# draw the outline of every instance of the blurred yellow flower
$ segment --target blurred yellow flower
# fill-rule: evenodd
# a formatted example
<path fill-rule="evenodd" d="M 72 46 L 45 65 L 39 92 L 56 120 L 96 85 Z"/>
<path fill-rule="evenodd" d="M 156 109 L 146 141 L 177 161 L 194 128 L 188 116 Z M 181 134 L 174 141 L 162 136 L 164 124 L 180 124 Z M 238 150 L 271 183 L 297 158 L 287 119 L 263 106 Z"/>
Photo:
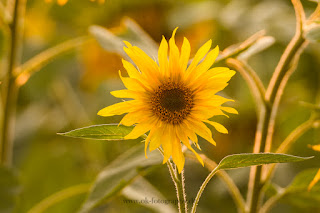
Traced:
<path fill-rule="evenodd" d="M 210 51 L 212 41 L 210 40 L 199 49 L 190 65 L 188 65 L 191 48 L 189 42 L 185 37 L 180 52 L 175 42 L 175 29 L 171 38 L 168 44 L 165 38 L 162 39 L 158 53 L 158 59 L 159 65 L 140 49 L 136 46 L 132 46 L 129 42 L 125 42 L 126 46 L 124 50 L 136 65 L 139 69 L 127 61 L 123 60 L 123 65 L 128 73 L 129 77 L 122 77 L 120 70 L 119 74 L 127 90 L 120 90 L 111 92 L 112 95 L 118 98 L 130 98 L 135 100 L 126 101 L 109 106 L 99 111 L 97 115 L 106 116 L 120 115 L 128 112 L 123 118 L 120 123 L 124 125 L 129 126 L 136 124 L 132 132 L 125 136 L 125 139 L 135 139 L 148 132 L 149 133 L 145 141 L 145 153 L 149 143 L 150 152 L 162 146 L 164 153 L 163 164 L 172 156 L 173 161 L 177 166 L 180 173 L 183 169 L 185 160 L 182 150 L 181 142 L 196 155 L 197 158 L 203 166 L 203 160 L 190 145 L 189 138 L 199 150 L 197 135 L 216 145 L 211 132 L 204 122 L 209 124 L 216 128 L 219 132 L 224 133 L 228 132 L 226 128 L 220 124 L 208 119 L 216 115 L 225 115 L 223 111 L 238 114 L 234 108 L 220 106 L 224 103 L 232 100 L 214 94 L 224 89 L 235 72 L 225 67 L 210 68 L 213 64 L 219 52 L 218 46 Z M 170 48 L 168 59 L 168 47 Z"/>
<path fill-rule="evenodd" d="M 320 178 L 320 169 L 319 169 L 313 180 L 311 182 L 308 187 L 309 192 L 310 191 L 314 185 L 318 182 L 319 182 Z M 312 149 L 316 151 L 320 151 L 320 144 L 318 145 L 311 146 Z"/>
<path fill-rule="evenodd" d="M 56 0 L 57 4 L 61 5 L 61 6 L 65 5 L 68 1 L 69 0 Z M 101 4 L 105 2 L 105 0 L 91 0 L 89 1 L 96 2 L 101 3 Z M 51 0 L 45 0 L 46 3 L 50 3 L 53 1 Z"/>

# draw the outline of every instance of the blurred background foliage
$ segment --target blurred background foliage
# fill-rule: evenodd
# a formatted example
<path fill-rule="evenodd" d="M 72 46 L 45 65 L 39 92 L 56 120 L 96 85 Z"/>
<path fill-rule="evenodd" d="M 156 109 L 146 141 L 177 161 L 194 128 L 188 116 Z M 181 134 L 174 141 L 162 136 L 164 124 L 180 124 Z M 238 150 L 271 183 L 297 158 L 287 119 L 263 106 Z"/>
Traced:
<path fill-rule="evenodd" d="M 46 66 L 32 77 L 20 90 L 16 126 L 14 154 L 14 162 L 21 185 L 21 192 L 15 212 L 26 212 L 43 199 L 56 192 L 73 185 L 92 182 L 101 169 L 126 150 L 140 141 L 119 141 L 111 142 L 82 140 L 63 137 L 55 134 L 91 124 L 119 122 L 121 116 L 105 118 L 96 115 L 99 109 L 119 101 L 110 95 L 109 91 L 124 88 L 118 76 L 118 69 L 123 70 L 120 54 L 104 51 L 94 39 L 75 51 L 65 54 Z M 35 0 L 28 0 L 25 31 L 23 61 L 52 46 L 69 39 L 88 34 L 88 28 L 92 25 L 101 25 L 116 33 L 123 31 L 123 18 L 128 17 L 134 20 L 159 44 L 162 35 L 169 38 L 174 28 L 179 27 L 176 39 L 180 46 L 184 36 L 188 38 L 191 44 L 193 54 L 205 42 L 210 39 L 222 49 L 242 41 L 261 29 L 265 29 L 267 34 L 273 36 L 276 40 L 275 44 L 268 49 L 250 58 L 249 62 L 259 75 L 266 86 L 283 50 L 294 34 L 295 28 L 295 20 L 294 11 L 289 0 L 218 0 L 214 1 L 196 0 L 108 0 L 102 1 L 70 0 L 60 7 L 55 1 Z M 276 126 L 275 137 L 275 148 L 297 126 L 309 118 L 311 110 L 299 105 L 299 101 L 315 103 L 317 90 L 320 90 L 320 44 L 316 43 L 309 46 L 302 56 L 297 70 L 293 75 L 285 90 Z M 213 160 L 218 161 L 228 154 L 252 152 L 253 143 L 257 120 L 254 102 L 244 80 L 238 73 L 221 95 L 237 100 L 233 104 L 240 114 L 229 119 L 217 117 L 229 130 L 229 135 L 223 135 L 213 130 L 214 137 L 217 142 L 216 147 L 204 142 L 200 141 L 203 152 Z M 320 154 L 308 149 L 308 144 L 320 144 L 320 130 L 310 130 L 293 146 L 289 153 L 304 156 L 315 155 L 314 159 L 300 163 L 280 165 L 275 176 L 276 182 L 281 186 L 286 186 L 302 168 L 319 167 Z M 236 209 L 223 183 L 215 177 L 203 195 L 198 212 L 235 212 Z M 189 199 L 193 198 L 209 171 L 197 163 L 186 161 L 186 188 Z M 174 188 L 165 165 L 144 177 L 168 199 L 176 199 Z M 133 204 L 124 204 L 121 194 L 93 212 L 156 212 L 156 210 Z M 75 212 L 85 197 L 85 193 L 66 200 L 55 205 L 45 212 Z M 248 168 L 228 171 L 245 196 L 247 188 Z M 280 204 L 275 207 L 272 212 L 305 212 L 303 208 Z M 308 15 L 314 10 L 316 3 L 305 0 L 302 2 Z M 4 35 L 0 32 L 0 58 L 5 47 Z M 312 212 L 320 211 L 314 208 Z"/>

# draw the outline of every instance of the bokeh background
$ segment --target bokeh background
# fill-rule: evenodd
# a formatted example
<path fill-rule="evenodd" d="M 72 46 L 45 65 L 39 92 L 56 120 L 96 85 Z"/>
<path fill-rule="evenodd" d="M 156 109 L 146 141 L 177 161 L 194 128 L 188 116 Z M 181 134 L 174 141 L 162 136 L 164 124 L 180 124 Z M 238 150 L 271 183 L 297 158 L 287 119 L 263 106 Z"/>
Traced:
<path fill-rule="evenodd" d="M 123 70 L 120 55 L 103 50 L 96 41 L 92 40 L 76 50 L 57 58 L 34 75 L 20 90 L 16 123 L 14 153 L 14 164 L 22 185 L 21 194 L 16 212 L 26 212 L 41 200 L 58 191 L 73 185 L 92 182 L 101 169 L 126 150 L 140 142 L 136 140 L 110 142 L 83 140 L 63 137 L 56 134 L 92 124 L 117 123 L 122 116 L 107 118 L 96 116 L 99 109 L 119 101 L 110 95 L 109 91 L 124 88 L 118 76 L 118 69 Z M 256 71 L 266 86 L 285 47 L 295 33 L 295 15 L 290 0 L 218 0 L 214 1 L 188 0 L 107 0 L 103 1 L 71 0 L 61 7 L 56 1 L 28 0 L 25 30 L 23 61 L 52 46 L 69 39 L 88 34 L 88 28 L 92 25 L 99 25 L 115 31 L 121 30 L 122 21 L 125 16 L 134 20 L 159 44 L 162 35 L 169 39 L 174 28 L 179 27 L 176 39 L 179 46 L 184 36 L 188 38 L 192 47 L 192 54 L 209 39 L 222 50 L 230 45 L 241 42 L 257 31 L 265 29 L 268 35 L 273 36 L 276 40 L 275 44 L 266 50 L 250 58 L 249 63 Z M 213 130 L 214 138 L 217 142 L 216 148 L 203 140 L 199 143 L 204 153 L 213 160 L 218 161 L 228 154 L 252 152 L 257 119 L 254 102 L 246 84 L 240 74 L 236 74 L 222 94 L 235 100 L 231 105 L 239 111 L 239 115 L 231 115 L 229 119 L 222 117 L 216 118 L 229 129 L 229 135 L 223 135 Z M 308 47 L 302 56 L 298 68 L 292 77 L 285 90 L 276 125 L 275 138 L 275 148 L 298 125 L 309 118 L 311 110 L 300 105 L 299 100 L 315 104 L 320 88 L 320 44 L 314 43 Z M 275 182 L 282 186 L 289 184 L 295 175 L 304 168 L 319 167 L 320 154 L 311 150 L 307 144 L 320 144 L 320 131 L 315 129 L 309 131 L 294 144 L 289 153 L 301 156 L 315 155 L 314 159 L 299 163 L 281 165 L 276 173 Z M 236 212 L 236 208 L 223 183 L 215 177 L 209 184 L 200 201 L 198 212 Z M 164 164 L 145 178 L 168 199 L 176 199 L 175 190 L 166 166 Z M 185 169 L 187 193 L 190 199 L 195 197 L 197 191 L 209 171 L 198 163 L 187 161 Z M 158 212 L 137 204 L 123 204 L 124 197 L 120 194 L 93 212 Z M 61 202 L 46 211 L 52 213 L 66 213 L 75 212 L 80 206 L 86 195 L 79 195 Z M 249 168 L 227 171 L 234 178 L 244 196 L 246 193 Z M 276 206 L 271 212 L 306 212 L 304 208 L 293 206 L 284 203 Z M 308 15 L 314 10 L 316 3 L 305 0 L 301 0 Z M 320 212 L 318 209 L 307 210 L 311 212 Z"/>

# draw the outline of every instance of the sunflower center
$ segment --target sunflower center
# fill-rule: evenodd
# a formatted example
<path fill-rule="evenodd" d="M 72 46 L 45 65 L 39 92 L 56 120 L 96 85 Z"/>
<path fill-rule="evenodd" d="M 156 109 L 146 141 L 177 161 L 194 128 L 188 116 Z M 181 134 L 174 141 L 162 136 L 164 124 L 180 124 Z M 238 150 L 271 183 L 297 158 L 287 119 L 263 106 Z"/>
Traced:
<path fill-rule="evenodd" d="M 159 86 L 152 95 L 151 98 L 152 111 L 163 121 L 167 123 L 174 124 L 178 124 L 182 122 L 190 112 L 193 106 L 193 97 L 192 92 L 181 84 L 172 82 L 168 82 Z"/>

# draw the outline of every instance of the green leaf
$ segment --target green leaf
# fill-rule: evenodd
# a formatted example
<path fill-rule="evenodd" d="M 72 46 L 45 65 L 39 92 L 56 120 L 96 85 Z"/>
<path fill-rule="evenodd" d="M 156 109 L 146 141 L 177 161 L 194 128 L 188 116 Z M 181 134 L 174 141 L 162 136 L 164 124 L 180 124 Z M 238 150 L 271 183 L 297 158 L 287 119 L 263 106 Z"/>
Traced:
<path fill-rule="evenodd" d="M 110 198 L 122 190 L 126 186 L 130 184 L 138 175 L 142 175 L 149 171 L 150 171 L 150 166 L 153 165 L 161 164 L 162 159 L 161 154 L 155 151 L 149 154 L 147 159 L 145 158 L 144 151 L 144 144 L 140 144 L 127 151 L 120 156 L 109 165 L 101 171 L 95 181 L 87 199 L 81 209 L 79 213 L 85 213 L 89 211 L 98 205 L 102 202 Z"/>
<path fill-rule="evenodd" d="M 18 179 L 16 174 L 11 170 L 5 167 L 1 166 L 0 167 L 0 212 L 3 213 L 9 213 L 13 212 L 13 210 L 17 202 L 18 196 L 20 192 L 20 188 Z"/>
<path fill-rule="evenodd" d="M 245 167 L 259 165 L 275 163 L 281 163 L 296 162 L 306 160 L 311 158 L 313 157 L 301 157 L 290 155 L 285 154 L 267 153 L 259 153 L 255 154 L 253 153 L 249 153 L 247 154 L 236 154 L 227 156 L 221 160 L 218 166 L 217 165 L 217 169 L 231 169 Z"/>
<path fill-rule="evenodd" d="M 166 199 L 158 190 L 145 179 L 143 177 L 139 177 L 131 184 L 122 190 L 122 195 L 128 198 L 127 203 L 138 200 L 139 202 L 138 204 L 142 205 L 148 208 L 152 209 L 156 212 L 175 213 L 178 211 L 176 209 L 172 204 L 173 201 L 170 202 L 170 200 Z"/>
<path fill-rule="evenodd" d="M 124 140 L 124 136 L 128 135 L 132 130 L 134 128 L 131 126 L 129 127 L 121 125 L 115 124 L 104 124 L 100 125 L 95 125 L 77 129 L 64 133 L 57 133 L 60 135 L 78 138 L 88 139 L 101 140 Z"/>
<path fill-rule="evenodd" d="M 311 182 L 316 174 L 318 170 L 318 168 L 314 169 L 310 169 L 303 171 L 296 176 L 292 182 L 286 189 L 285 195 L 281 200 L 281 202 L 289 203 L 291 204 L 302 208 L 319 207 L 320 199 L 320 182 L 314 185 L 312 189 L 308 192 L 308 187 Z"/>

